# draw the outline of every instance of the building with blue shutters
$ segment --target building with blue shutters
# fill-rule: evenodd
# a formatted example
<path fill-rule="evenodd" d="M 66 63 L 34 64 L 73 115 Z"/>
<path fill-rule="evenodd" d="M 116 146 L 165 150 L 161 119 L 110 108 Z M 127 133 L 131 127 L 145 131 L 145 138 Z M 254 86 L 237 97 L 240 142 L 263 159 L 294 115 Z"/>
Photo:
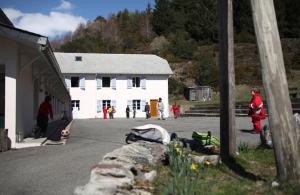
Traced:
<path fill-rule="evenodd" d="M 172 72 L 167 61 L 155 55 L 133 54 L 108 54 L 86 53 L 54 53 L 64 77 L 71 96 L 73 118 L 103 118 L 103 107 L 114 106 L 116 113 L 113 115 L 118 118 L 126 118 L 126 107 L 130 106 L 131 116 L 134 108 L 136 111 L 136 117 L 145 117 L 144 108 L 147 101 L 149 103 L 152 117 L 157 117 L 157 101 L 160 96 L 165 106 L 165 116 L 168 117 L 169 113 L 168 109 L 169 105 L 168 100 L 168 79 Z"/>

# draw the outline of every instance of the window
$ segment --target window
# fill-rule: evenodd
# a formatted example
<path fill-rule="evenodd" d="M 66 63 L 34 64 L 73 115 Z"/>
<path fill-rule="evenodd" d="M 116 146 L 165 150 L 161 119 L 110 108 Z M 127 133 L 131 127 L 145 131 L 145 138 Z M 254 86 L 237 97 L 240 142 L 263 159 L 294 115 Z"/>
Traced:
<path fill-rule="evenodd" d="M 140 77 L 133 77 L 132 80 L 132 86 L 135 87 L 140 87 Z"/>
<path fill-rule="evenodd" d="M 72 100 L 71 102 L 72 110 L 74 110 L 74 108 L 77 108 L 79 112 L 80 108 L 80 100 Z"/>
<path fill-rule="evenodd" d="M 102 106 L 103 108 L 106 107 L 107 108 L 111 106 L 111 100 L 103 100 L 102 102 Z"/>
<path fill-rule="evenodd" d="M 75 56 L 75 61 L 82 61 L 82 56 Z"/>
<path fill-rule="evenodd" d="M 102 87 L 110 87 L 110 79 L 111 81 L 110 77 L 102 77 Z"/>
<path fill-rule="evenodd" d="M 136 110 L 140 110 L 141 108 L 140 104 L 141 106 L 141 100 L 133 100 L 133 110 L 135 107 Z"/>
<path fill-rule="evenodd" d="M 79 87 L 79 77 L 71 77 L 71 87 Z"/>

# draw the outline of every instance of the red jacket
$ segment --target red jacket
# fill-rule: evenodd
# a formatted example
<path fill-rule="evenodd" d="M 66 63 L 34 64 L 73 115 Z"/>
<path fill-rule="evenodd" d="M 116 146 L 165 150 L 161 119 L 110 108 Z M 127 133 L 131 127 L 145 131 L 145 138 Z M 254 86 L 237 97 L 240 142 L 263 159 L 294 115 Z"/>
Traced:
<path fill-rule="evenodd" d="M 39 110 L 39 115 L 44 115 L 42 116 L 48 117 L 49 113 L 50 114 L 50 118 L 53 119 L 52 105 L 48 102 L 44 102 L 40 105 Z"/>
<path fill-rule="evenodd" d="M 253 95 L 248 107 L 249 107 L 249 115 L 252 117 L 259 119 L 264 119 L 266 118 L 264 108 L 263 102 L 261 98 L 259 93 L 256 93 Z"/>

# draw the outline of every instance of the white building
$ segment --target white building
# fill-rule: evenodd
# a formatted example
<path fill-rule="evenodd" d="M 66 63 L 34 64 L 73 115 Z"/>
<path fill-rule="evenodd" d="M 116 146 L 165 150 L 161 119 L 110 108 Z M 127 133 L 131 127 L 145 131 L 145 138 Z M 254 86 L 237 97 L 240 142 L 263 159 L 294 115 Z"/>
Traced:
<path fill-rule="evenodd" d="M 54 119 L 61 118 L 63 110 L 69 110 L 71 100 L 58 65 L 47 38 L 43 36 L 30 32 L 15 28 L 0 8 L 0 128 L 8 129 L 8 135 L 12 144 L 12 148 L 16 148 L 16 134 L 26 137 L 30 136 L 35 125 L 38 108 L 41 102 L 43 102 L 46 95 L 51 95 L 54 115 Z"/>
<path fill-rule="evenodd" d="M 145 117 L 144 107 L 146 102 L 149 103 L 152 117 L 157 117 L 157 102 L 159 97 L 161 97 L 165 107 L 164 114 L 167 118 L 169 114 L 168 107 L 168 79 L 172 72 L 167 61 L 155 55 L 127 54 L 104 54 L 82 53 L 55 53 L 56 58 L 63 74 L 71 95 L 74 118 L 103 118 L 102 107 L 114 106 L 116 110 L 115 117 L 126 117 L 126 108 L 128 104 L 131 110 L 130 117 L 134 116 L 132 110 L 136 108 L 136 117 Z"/>

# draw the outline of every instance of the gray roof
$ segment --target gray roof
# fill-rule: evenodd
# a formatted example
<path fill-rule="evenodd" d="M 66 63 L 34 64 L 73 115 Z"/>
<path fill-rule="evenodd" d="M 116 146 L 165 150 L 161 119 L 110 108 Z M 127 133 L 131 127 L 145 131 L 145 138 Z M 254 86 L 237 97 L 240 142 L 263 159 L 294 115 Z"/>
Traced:
<path fill-rule="evenodd" d="M 152 74 L 168 75 L 173 74 L 167 61 L 166 60 L 155 55 L 141 54 L 110 54 L 88 53 L 66 53 L 54 52 L 55 56 L 61 69 L 62 73 L 88 73 L 95 74 L 93 73 L 106 74 Z M 75 61 L 75 56 L 81 56 L 83 61 Z"/>

